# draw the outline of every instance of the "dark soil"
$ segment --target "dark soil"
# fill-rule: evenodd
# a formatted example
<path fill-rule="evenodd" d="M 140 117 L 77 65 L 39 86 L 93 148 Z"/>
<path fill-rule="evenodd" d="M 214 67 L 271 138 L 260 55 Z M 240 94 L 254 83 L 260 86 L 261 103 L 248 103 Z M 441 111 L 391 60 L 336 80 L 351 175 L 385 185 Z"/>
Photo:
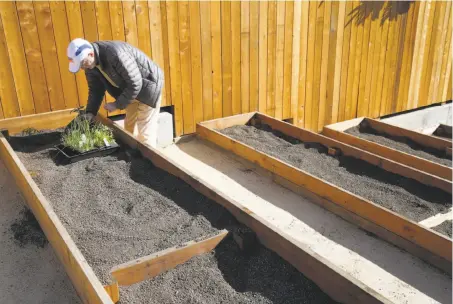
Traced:
<path fill-rule="evenodd" d="M 446 166 L 452 167 L 452 159 L 443 151 L 423 146 L 406 137 L 398 137 L 392 136 L 385 134 L 380 134 L 375 130 L 369 127 L 363 126 L 357 126 L 346 130 L 345 132 L 354 136 L 380 144 L 403 152 L 429 160 Z"/>
<path fill-rule="evenodd" d="M 233 216 L 223 207 L 201 195 L 183 181 L 153 166 L 151 162 L 138 156 L 129 157 L 123 150 L 109 156 L 85 160 L 64 166 L 57 166 L 51 158 L 53 144 L 22 147 L 28 152 L 17 152 L 43 193 L 49 200 L 58 216 L 98 277 L 105 284 L 110 283 L 109 271 L 114 266 L 194 239 L 205 238 L 222 229 L 233 231 L 240 227 Z M 209 259 L 182 265 L 180 274 L 181 282 L 162 280 L 145 282 L 128 288 L 120 289 L 122 303 L 150 303 L 143 295 L 153 295 L 154 303 L 187 303 L 189 294 L 199 294 L 200 299 L 212 297 L 223 299 L 225 303 L 235 303 L 247 298 L 234 286 L 241 286 L 241 281 L 233 275 L 227 277 L 224 273 L 244 268 L 245 264 L 241 266 L 222 266 L 222 271 L 215 272 L 216 267 L 221 267 L 220 258 L 215 259 L 208 254 Z M 296 298 L 304 296 L 306 300 L 328 298 L 313 283 L 299 274 L 299 281 L 287 281 L 283 279 L 270 286 L 274 290 L 263 290 L 260 302 L 280 302 L 279 298 Z M 298 273 L 293 267 L 260 245 L 260 254 L 267 259 L 262 270 L 253 270 L 260 274 L 265 273 L 270 278 L 280 272 Z M 226 249 L 229 254 L 237 251 L 237 245 L 230 243 Z M 174 294 L 179 287 L 186 293 Z M 193 282 L 183 284 L 184 276 Z M 213 288 L 204 289 L 201 281 Z M 159 294 L 153 289 L 158 284 Z M 15 137 L 9 140 L 15 146 Z M 258 281 L 262 278 L 253 278 L 249 280 Z M 291 290 L 286 286 L 295 286 Z M 198 286 L 194 278 L 198 278 Z"/>
<path fill-rule="evenodd" d="M 446 220 L 441 224 L 433 228 L 432 229 L 442 234 L 447 235 L 451 238 L 452 236 L 452 220 Z"/>
<path fill-rule="evenodd" d="M 38 247 L 43 248 L 48 244 L 48 241 L 38 222 L 31 211 L 25 207 L 21 212 L 21 218 L 18 218 L 10 227 L 13 234 L 14 239 L 20 247 L 23 247 L 30 244 Z"/>
<path fill-rule="evenodd" d="M 246 255 L 242 253 L 232 239 L 232 237 L 228 237 L 214 250 L 209 253 L 196 257 L 183 264 L 152 279 L 124 288 L 130 294 L 141 296 L 135 298 L 123 297 L 120 303 L 134 304 L 139 303 L 236 303 L 332 303 L 334 302 L 323 293 L 298 271 L 273 253 L 262 247 L 256 255 Z"/>
<path fill-rule="evenodd" d="M 327 154 L 327 148 L 317 143 L 304 143 L 273 130 L 267 125 L 260 126 L 236 126 L 222 130 L 221 132 L 256 149 L 279 159 L 333 184 L 407 217 L 413 220 L 419 221 L 442 212 L 446 212 L 452 203 L 451 195 L 441 190 L 424 185 L 414 180 L 390 173 L 380 168 L 360 160 L 351 157 L 339 156 L 334 157 Z"/>

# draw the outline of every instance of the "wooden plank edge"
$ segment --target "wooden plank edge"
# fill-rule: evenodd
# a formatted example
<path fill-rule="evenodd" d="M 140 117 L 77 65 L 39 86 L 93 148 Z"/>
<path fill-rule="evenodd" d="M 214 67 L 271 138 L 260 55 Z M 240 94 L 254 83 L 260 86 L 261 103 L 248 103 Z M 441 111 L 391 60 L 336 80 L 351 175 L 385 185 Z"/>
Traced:
<path fill-rule="evenodd" d="M 76 117 L 77 113 L 72 109 L 61 110 L 52 112 L 48 112 L 18 117 L 4 119 L 0 120 L 0 129 L 8 129 L 10 134 L 15 134 L 19 133 L 25 129 L 32 127 L 39 130 L 48 129 L 53 129 L 58 128 L 64 126 L 69 123 L 72 119 Z"/>
<path fill-rule="evenodd" d="M 104 286 L 105 291 L 108 293 L 113 303 L 117 303 L 119 300 L 120 299 L 118 282 L 114 282 L 114 283 Z"/>
<path fill-rule="evenodd" d="M 219 243 L 230 233 L 224 229 L 214 236 L 198 241 L 190 241 L 178 246 L 166 249 L 113 267 L 110 273 L 117 283 L 122 286 L 128 286 L 154 277 L 164 272 L 172 269 L 179 265 L 184 263 L 196 256 L 207 253 L 216 248 Z"/>
<path fill-rule="evenodd" d="M 353 194 L 332 184 L 317 178 L 305 172 L 258 151 L 251 147 L 237 141 L 214 130 L 211 130 L 199 124 L 197 128 L 197 134 L 201 137 L 258 165 L 300 186 L 305 188 L 319 196 L 343 207 L 350 212 L 375 224 L 381 226 L 395 234 L 429 251 L 432 254 L 428 256 L 420 256 L 419 252 L 408 251 L 436 267 L 450 273 L 451 269 L 452 240 L 447 238 L 433 230 L 424 227 L 404 217 L 378 205 Z M 323 188 L 318 191 L 310 188 L 306 183 L 314 183 Z M 359 222 L 352 222 L 362 228 L 367 229 L 367 227 Z M 223 144 L 217 139 L 222 138 L 227 139 L 227 144 Z M 386 219 L 396 227 L 390 227 L 386 225 Z M 439 258 L 447 261 L 449 263 L 439 263 Z M 387 241 L 392 243 L 393 239 L 388 238 Z"/>
<path fill-rule="evenodd" d="M 99 120 L 113 129 L 115 135 L 131 147 L 138 150 L 156 166 L 181 179 L 200 193 L 224 207 L 241 223 L 253 230 L 262 244 L 282 257 L 311 280 L 333 299 L 343 303 L 392 303 L 376 291 L 372 290 L 362 283 L 326 259 L 318 255 L 307 246 L 296 241 L 292 237 L 255 214 L 218 189 L 212 187 L 186 170 L 157 150 L 141 143 L 133 135 L 116 125 L 103 115 L 98 115 Z"/>
<path fill-rule="evenodd" d="M 113 303 L 109 295 L 105 290 L 102 285 L 63 225 L 49 203 L 43 195 L 23 164 L 2 134 L 0 134 L 0 156 L 6 167 L 13 177 L 29 207 L 35 216 L 48 240 L 65 269 L 71 281 L 83 303 Z"/>
<path fill-rule="evenodd" d="M 381 156 L 399 163 L 447 180 L 451 182 L 453 178 L 452 169 L 448 167 L 423 158 L 400 151 L 380 144 L 357 137 L 350 134 L 325 127 L 322 133 L 323 135 L 344 143 Z"/>
<path fill-rule="evenodd" d="M 273 118 L 264 114 L 258 113 L 253 120 L 261 121 L 267 124 L 273 129 L 305 142 L 316 142 L 330 149 L 337 150 L 335 155 L 340 154 L 362 160 L 374 166 L 379 167 L 388 172 L 409 178 L 417 181 L 423 184 L 440 189 L 451 194 L 453 185 L 450 181 L 428 173 L 383 157 L 347 144 L 329 137 L 301 128 Z M 333 153 L 335 152 L 329 150 L 328 153 Z"/>
<path fill-rule="evenodd" d="M 250 113 L 246 113 L 229 116 L 225 118 L 219 118 L 201 122 L 200 123 L 211 128 L 216 129 L 222 129 L 238 125 L 243 125 L 247 123 L 257 112 L 248 112 Z"/>
<path fill-rule="evenodd" d="M 381 121 L 369 118 L 367 118 L 361 123 L 366 123 L 370 127 L 375 130 L 382 133 L 397 137 L 406 137 L 423 146 L 443 151 L 447 148 L 451 148 L 453 143 L 447 140 L 431 136 L 421 133 L 400 127 L 393 125 L 388 124 Z"/>

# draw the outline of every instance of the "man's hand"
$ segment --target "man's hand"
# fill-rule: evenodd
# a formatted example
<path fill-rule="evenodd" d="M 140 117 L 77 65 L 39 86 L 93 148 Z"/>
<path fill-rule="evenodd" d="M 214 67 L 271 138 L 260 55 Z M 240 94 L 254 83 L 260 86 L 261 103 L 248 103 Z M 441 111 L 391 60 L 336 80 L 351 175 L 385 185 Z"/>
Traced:
<path fill-rule="evenodd" d="M 117 108 L 114 102 L 110 103 L 106 103 L 104 106 L 104 110 L 105 108 L 108 112 L 112 112 L 116 110 Z"/>

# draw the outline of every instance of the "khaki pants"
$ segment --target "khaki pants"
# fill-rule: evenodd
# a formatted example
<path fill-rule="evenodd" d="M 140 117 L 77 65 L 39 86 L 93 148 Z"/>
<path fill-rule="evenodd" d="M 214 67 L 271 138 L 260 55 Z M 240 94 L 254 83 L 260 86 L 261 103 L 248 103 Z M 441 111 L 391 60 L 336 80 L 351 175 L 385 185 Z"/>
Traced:
<path fill-rule="evenodd" d="M 147 105 L 136 100 L 132 101 L 126 108 L 126 116 L 124 122 L 124 128 L 129 132 L 137 136 L 138 139 L 144 143 L 154 148 L 158 147 L 157 146 L 157 139 L 158 119 L 160 111 L 161 101 L 161 96 L 156 104 L 156 108 L 153 108 Z"/>

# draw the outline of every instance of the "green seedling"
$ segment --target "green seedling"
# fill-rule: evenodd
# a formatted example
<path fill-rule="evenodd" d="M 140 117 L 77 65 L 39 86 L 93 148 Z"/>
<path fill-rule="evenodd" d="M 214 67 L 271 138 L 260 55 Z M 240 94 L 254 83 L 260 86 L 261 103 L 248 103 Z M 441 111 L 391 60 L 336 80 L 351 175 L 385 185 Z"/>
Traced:
<path fill-rule="evenodd" d="M 69 148 L 80 153 L 86 152 L 94 149 L 110 145 L 115 142 L 112 131 L 107 127 L 97 122 L 93 124 L 88 120 L 81 118 L 77 118 L 74 122 L 73 126 L 62 135 L 62 143 L 64 146 Z"/>

